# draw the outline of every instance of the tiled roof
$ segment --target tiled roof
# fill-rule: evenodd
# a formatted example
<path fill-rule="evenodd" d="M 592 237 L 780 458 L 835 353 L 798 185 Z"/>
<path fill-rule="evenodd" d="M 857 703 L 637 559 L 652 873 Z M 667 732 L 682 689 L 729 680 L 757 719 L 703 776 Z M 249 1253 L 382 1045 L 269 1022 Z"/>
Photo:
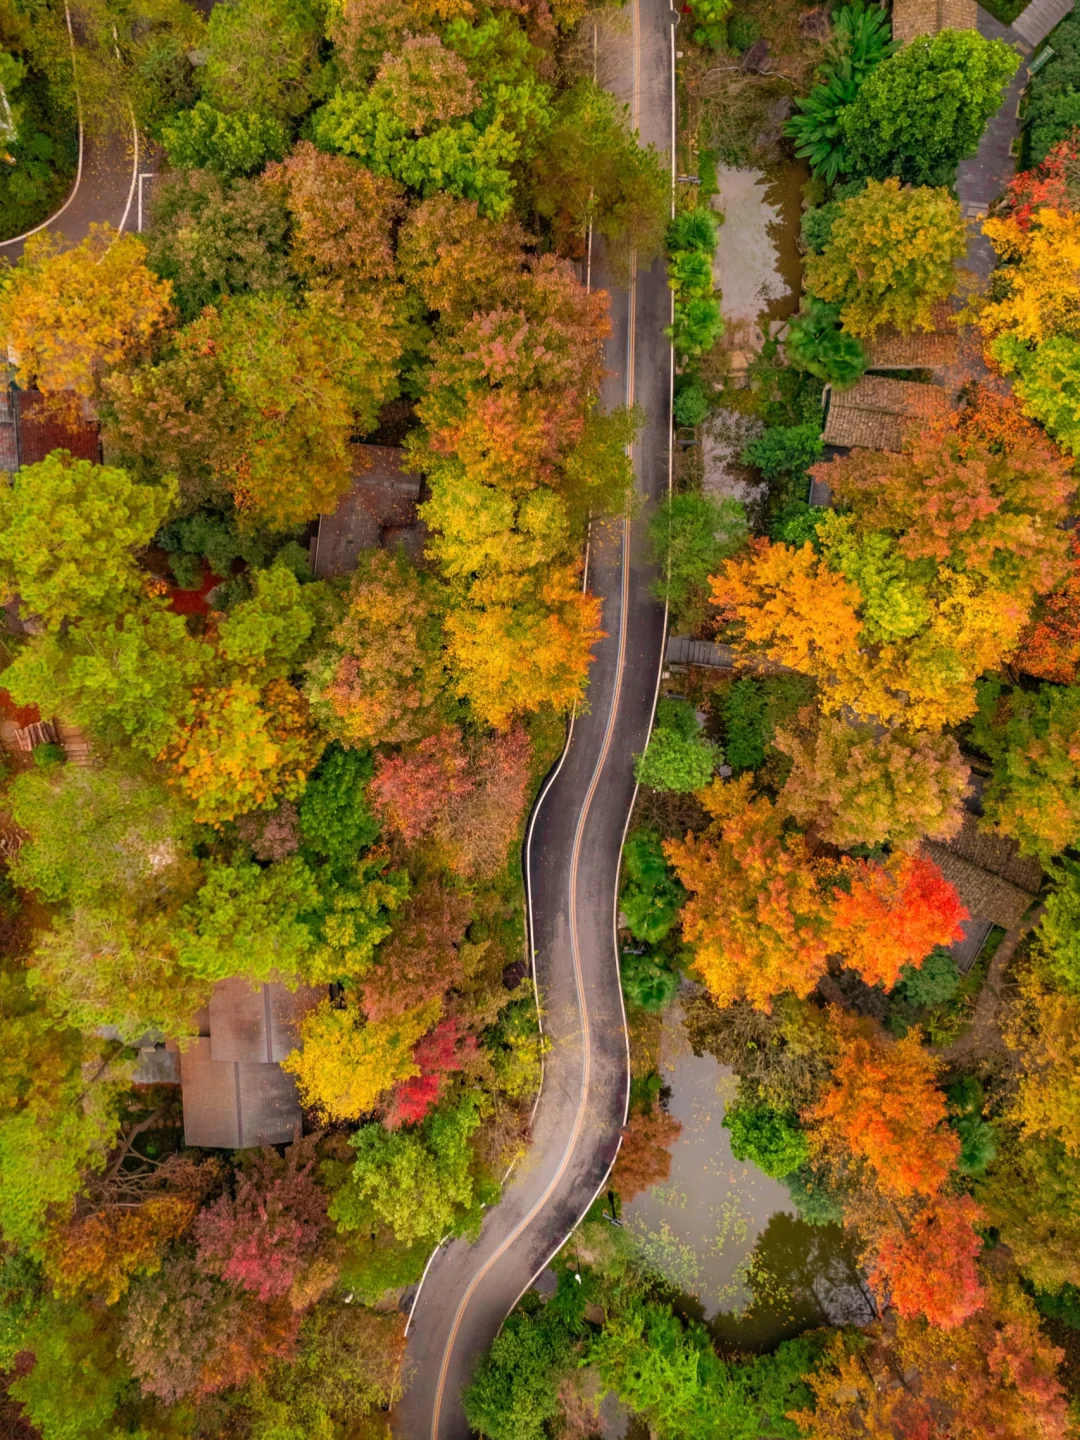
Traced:
<path fill-rule="evenodd" d="M 1033 902 L 1032 895 L 1009 881 L 972 863 L 948 847 L 937 842 L 925 842 L 924 849 L 927 855 L 940 869 L 945 879 L 955 887 L 972 917 L 989 919 L 1006 929 L 1011 929 L 1016 925 Z"/>
<path fill-rule="evenodd" d="M 410 548 L 410 534 L 418 529 L 417 508 L 421 486 L 421 476 L 404 468 L 405 452 L 398 447 L 354 445 L 352 449 L 354 460 L 352 486 L 332 514 L 320 516 L 317 534 L 311 545 L 311 564 L 316 576 L 325 579 L 352 573 L 362 550 L 384 545 L 391 548 L 400 541 Z"/>
<path fill-rule="evenodd" d="M 892 32 L 894 40 L 905 43 L 920 35 L 934 35 L 945 29 L 976 29 L 978 14 L 977 0 L 893 0 L 892 19 Z"/>
<path fill-rule="evenodd" d="M 948 395 L 941 387 L 865 374 L 849 391 L 830 393 L 829 408 L 823 438 L 826 444 L 844 448 L 861 448 L 900 451 L 904 432 L 912 420 L 935 418 L 949 409 Z"/>
<path fill-rule="evenodd" d="M 898 369 L 936 369 L 956 364 L 958 357 L 959 345 L 957 332 L 941 330 L 926 332 L 917 331 L 906 336 L 892 329 L 881 331 L 868 345 L 869 363 L 871 368 Z"/>

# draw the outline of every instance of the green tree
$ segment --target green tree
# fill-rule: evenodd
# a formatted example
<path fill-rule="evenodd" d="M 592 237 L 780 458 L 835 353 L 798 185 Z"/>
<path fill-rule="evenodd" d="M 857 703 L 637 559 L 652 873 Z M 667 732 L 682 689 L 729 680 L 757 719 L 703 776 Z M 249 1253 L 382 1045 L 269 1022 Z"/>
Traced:
<path fill-rule="evenodd" d="M 627 927 L 635 938 L 650 944 L 657 943 L 669 933 L 677 921 L 680 908 L 685 898 L 685 892 L 674 876 L 664 854 L 660 835 L 648 828 L 637 828 L 627 836 L 622 855 L 622 883 L 619 905 Z"/>
<path fill-rule="evenodd" d="M 64 633 L 35 636 L 5 673 L 5 685 L 19 704 L 36 704 L 47 713 L 58 713 L 112 742 L 127 739 L 141 753 L 155 757 L 172 737 L 184 713 L 194 684 L 204 677 L 213 660 L 212 651 L 189 635 L 183 617 L 170 612 L 163 599 L 140 599 L 119 620 L 96 619 L 70 625 Z"/>
<path fill-rule="evenodd" d="M 420 1240 L 435 1243 L 451 1232 L 460 1233 L 478 1223 L 480 1198 L 475 1173 L 475 1157 L 469 1141 L 480 1122 L 476 1097 L 468 1095 L 453 1108 L 435 1110 L 419 1127 L 389 1131 L 380 1125 L 364 1125 L 349 1141 L 358 1155 L 347 1183 L 331 1202 L 330 1213 L 343 1231 L 378 1226 L 388 1227 L 399 1241 L 409 1243 Z"/>
<path fill-rule="evenodd" d="M 805 282 L 810 293 L 835 305 L 845 330 L 857 337 L 871 337 L 882 327 L 894 326 L 903 333 L 934 329 L 933 309 L 951 294 L 956 284 L 954 262 L 966 252 L 966 227 L 957 201 L 944 189 L 902 187 L 896 178 L 879 183 L 871 180 L 863 191 L 842 203 L 823 253 L 807 258 Z"/>
<path fill-rule="evenodd" d="M 691 705 L 685 701 L 661 700 L 657 707 L 656 719 L 645 753 L 635 757 L 635 777 L 638 783 L 652 788 L 686 793 L 704 788 L 722 759 L 720 748 L 701 734 L 701 728 Z"/>
<path fill-rule="evenodd" d="M 48 903 L 88 904 L 103 900 L 158 901 L 185 889 L 194 882 L 194 863 L 189 858 L 194 836 L 192 821 L 184 807 L 156 776 L 115 760 L 93 767 L 63 766 L 47 772 L 29 769 L 16 777 L 9 792 L 10 815 L 28 837 L 9 865 L 11 877 L 22 888 L 36 890 Z"/>
<path fill-rule="evenodd" d="M 148 544 L 177 496 L 175 482 L 154 486 L 135 483 L 126 470 L 73 458 L 67 450 L 55 450 L 42 461 L 19 469 L 12 484 L 0 487 L 0 585 L 9 595 L 17 592 L 27 611 L 40 616 L 52 631 L 67 621 L 117 613 L 140 588 L 141 576 L 131 553 Z"/>
<path fill-rule="evenodd" d="M 953 998 L 960 984 L 960 978 L 955 961 L 950 953 L 942 948 L 936 947 L 919 966 L 905 965 L 900 968 L 901 980 L 895 992 L 908 1003 L 919 1009 L 930 1009 L 946 1003 Z"/>
<path fill-rule="evenodd" d="M 641 267 L 647 267 L 661 252 L 670 206 L 670 178 L 654 146 L 642 146 L 628 124 L 628 108 L 590 79 L 580 79 L 557 99 L 551 128 L 531 165 L 529 180 L 535 211 L 552 225 L 555 243 L 565 253 L 577 253 L 590 225 L 604 238 L 616 259 L 624 264 L 633 250 Z"/>
<path fill-rule="evenodd" d="M 1042 918 L 1037 932 L 1041 965 L 1056 988 L 1080 994 L 1080 863 L 1066 856 L 1055 859 L 1049 867 L 1054 888 L 1045 896 Z"/>
<path fill-rule="evenodd" d="M 210 172 L 225 180 L 250 174 L 262 167 L 266 161 L 280 158 L 288 145 L 285 128 L 272 116 L 256 113 L 224 113 L 204 100 L 199 100 L 193 108 L 182 111 L 162 126 L 162 142 L 171 166 L 179 170 L 194 169 Z"/>
<path fill-rule="evenodd" d="M 345 750 L 335 744 L 326 750 L 317 768 L 309 778 L 299 804 L 299 816 L 304 852 L 317 861 L 324 861 L 337 870 L 347 869 L 372 844 L 379 834 L 380 824 L 369 805 L 366 787 L 374 772 L 374 760 L 370 750 Z"/>
<path fill-rule="evenodd" d="M 462 1396 L 468 1424 L 489 1440 L 543 1440 L 548 1433 L 546 1422 L 560 1415 L 559 1382 L 571 1363 L 570 1341 L 563 1328 L 519 1313 L 511 1314 L 478 1366 L 474 1378 Z"/>
<path fill-rule="evenodd" d="M 181 914 L 177 945 L 179 961 L 195 977 L 210 982 L 241 975 L 258 984 L 275 976 L 286 979 L 301 976 L 314 943 L 313 935 L 300 916 L 317 908 L 320 896 L 311 873 L 301 858 L 293 856 L 266 869 L 244 861 L 228 864 L 208 862 L 203 885 Z"/>
<path fill-rule="evenodd" d="M 745 509 L 739 501 L 729 498 L 718 499 L 693 491 L 664 498 L 649 523 L 649 534 L 654 558 L 661 573 L 654 583 L 654 593 L 658 599 L 667 599 L 673 626 L 693 631 L 703 622 L 710 610 L 709 579 L 719 568 L 722 561 L 742 547 L 749 534 Z"/>
<path fill-rule="evenodd" d="M 110 1423 L 130 1382 L 127 1371 L 116 1355 L 116 1339 L 107 1313 L 96 1307 L 53 1303 L 44 1305 L 29 1324 L 21 1348 L 34 1354 L 34 1365 L 11 1382 L 8 1393 L 23 1406 L 27 1417 L 45 1440 L 104 1440 L 113 1431 Z"/>
<path fill-rule="evenodd" d="M 780 1180 L 807 1165 L 810 1156 L 809 1143 L 793 1112 L 780 1111 L 762 1103 L 752 1103 L 741 1099 L 726 1109 L 722 1125 L 730 1132 L 732 1153 L 738 1161 L 749 1160 L 767 1175 Z"/>
<path fill-rule="evenodd" d="M 1017 841 L 1024 853 L 1047 859 L 1080 841 L 1080 756 L 1075 739 L 1080 725 L 1080 686 L 1063 687 L 1045 684 L 1030 692 L 1016 688 L 1006 692 L 999 681 L 989 680 L 978 684 L 978 712 L 972 724 L 972 740 L 993 759 L 993 774 L 984 798 L 985 822 Z"/>
<path fill-rule="evenodd" d="M 224 181 L 210 169 L 179 169 L 155 182 L 151 203 L 152 219 L 147 238 L 149 267 L 173 285 L 173 299 L 182 322 L 192 321 L 206 305 L 217 303 L 223 294 L 288 289 L 292 279 L 285 251 L 289 216 L 278 194 L 258 180 L 236 179 Z"/>
<path fill-rule="evenodd" d="M 326 588 L 321 582 L 301 586 L 293 572 L 284 565 L 277 563 L 269 568 L 255 572 L 253 597 L 238 604 L 219 627 L 218 636 L 221 653 L 231 664 L 258 674 L 263 679 L 286 675 L 299 667 L 310 648 L 309 643 L 316 632 L 320 610 L 330 609 Z"/>
<path fill-rule="evenodd" d="M 766 428 L 762 434 L 749 442 L 740 455 L 741 463 L 756 467 L 768 482 L 775 482 L 783 476 L 789 476 L 800 482 L 808 481 L 809 466 L 823 455 L 824 445 L 818 424 L 809 423 L 795 426 L 774 426 Z"/>
<path fill-rule="evenodd" d="M 229 5 L 211 10 L 206 35 L 206 58 L 198 80 L 205 99 L 224 112 L 258 115 L 281 123 L 301 116 L 309 107 L 317 78 L 322 30 L 318 11 L 303 0 L 234 0 Z"/>
<path fill-rule="evenodd" d="M 646 951 L 640 954 L 625 950 L 620 957 L 620 975 L 623 992 L 628 1004 L 652 1013 L 662 1012 L 674 999 L 679 987 L 679 977 L 664 955 Z"/>
<path fill-rule="evenodd" d="M 945 29 L 933 36 L 918 36 L 876 68 L 860 89 L 854 102 L 840 113 L 836 122 L 845 143 L 851 172 L 883 180 L 892 175 L 909 185 L 945 185 L 952 182 L 958 162 L 975 152 L 987 121 L 1000 108 L 1006 86 L 1020 63 L 1017 53 L 1003 40 L 987 40 L 975 30 Z"/>

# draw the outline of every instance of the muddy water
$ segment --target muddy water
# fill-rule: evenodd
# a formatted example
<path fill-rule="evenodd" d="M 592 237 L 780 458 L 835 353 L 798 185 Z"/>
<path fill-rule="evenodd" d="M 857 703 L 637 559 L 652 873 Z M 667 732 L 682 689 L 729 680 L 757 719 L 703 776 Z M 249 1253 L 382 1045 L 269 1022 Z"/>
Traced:
<path fill-rule="evenodd" d="M 803 266 L 797 242 L 800 227 L 802 188 L 808 173 L 800 164 L 790 164 L 771 172 L 722 166 L 718 168 L 719 193 L 712 203 L 723 216 L 714 268 L 715 281 L 722 293 L 721 306 L 725 320 L 751 325 L 785 318 L 798 308 Z"/>
<path fill-rule="evenodd" d="M 679 1295 L 675 1308 L 706 1323 L 721 1349 L 764 1350 L 803 1330 L 828 1323 L 865 1323 L 871 1316 L 849 1237 L 838 1226 L 809 1226 L 797 1218 L 786 1187 L 731 1154 L 729 1133 L 722 1125 L 725 1101 L 735 1096 L 736 1078 L 711 1056 L 694 1057 L 686 1039 L 677 1005 L 665 1015 L 660 1069 L 670 1092 L 669 1111 L 684 1127 L 673 1148 L 671 1177 L 625 1206 L 623 1218 L 651 1267 Z"/>

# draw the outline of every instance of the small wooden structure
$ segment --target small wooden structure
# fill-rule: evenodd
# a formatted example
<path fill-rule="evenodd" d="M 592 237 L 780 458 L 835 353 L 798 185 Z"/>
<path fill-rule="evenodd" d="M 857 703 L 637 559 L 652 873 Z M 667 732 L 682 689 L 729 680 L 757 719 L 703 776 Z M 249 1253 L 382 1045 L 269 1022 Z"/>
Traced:
<path fill-rule="evenodd" d="M 192 1147 L 233 1149 L 287 1143 L 301 1126 L 302 1115 L 295 1080 L 279 1064 L 297 1046 L 300 1020 L 326 994 L 325 987 L 302 987 L 294 992 L 277 982 L 254 986 L 243 978 L 231 978 L 215 984 L 208 1006 L 197 1017 L 200 1033 L 195 1041 L 168 1043 L 168 1048 L 179 1052 L 179 1076 L 182 1087 L 185 1144 Z"/>
<path fill-rule="evenodd" d="M 921 35 L 933 36 L 945 29 L 977 29 L 978 9 L 977 0 L 893 0 L 892 15 L 892 36 L 901 45 Z"/>
<path fill-rule="evenodd" d="M 318 578 L 326 579 L 353 573 L 362 550 L 380 547 L 394 550 L 400 543 L 413 560 L 421 557 L 425 534 L 417 513 L 422 477 L 406 468 L 404 451 L 398 447 L 354 445 L 353 484 L 332 514 L 320 516 L 310 552 L 312 570 Z"/>
<path fill-rule="evenodd" d="M 949 410 L 949 396 L 942 387 L 865 374 L 849 391 L 829 390 L 828 409 L 823 438 L 826 445 L 844 449 L 859 447 L 868 449 L 900 451 L 904 432 L 914 422 L 937 418 Z"/>

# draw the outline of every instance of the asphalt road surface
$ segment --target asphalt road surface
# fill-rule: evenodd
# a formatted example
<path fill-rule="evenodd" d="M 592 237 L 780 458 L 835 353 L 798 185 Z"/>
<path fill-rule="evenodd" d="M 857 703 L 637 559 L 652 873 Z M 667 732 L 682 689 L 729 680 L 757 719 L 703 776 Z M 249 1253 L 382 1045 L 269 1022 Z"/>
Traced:
<path fill-rule="evenodd" d="M 0 256 L 13 264 L 20 258 L 27 237 L 46 229 L 64 244 L 74 245 L 86 237 L 92 224 L 108 223 L 118 231 L 135 228 L 138 211 L 138 177 L 141 161 L 139 136 L 132 116 L 130 123 L 105 132 L 93 124 L 80 125 L 78 165 L 72 187 L 62 204 L 49 218 L 26 233 L 0 243 Z"/>
<path fill-rule="evenodd" d="M 644 534 L 650 510 L 669 488 L 672 358 L 663 330 L 670 321 L 671 298 L 662 260 L 618 289 L 595 256 L 590 281 L 611 290 L 613 331 L 608 347 L 605 404 L 640 404 L 648 420 L 633 450 L 640 500 L 632 523 L 616 518 L 593 523 L 587 584 L 603 601 L 603 639 L 591 669 L 587 709 L 574 720 L 567 751 L 537 805 L 526 846 L 534 953 L 544 1029 L 550 1043 L 530 1147 L 474 1244 L 458 1239 L 436 1251 L 417 1296 L 409 1331 L 410 1386 L 394 1415 L 402 1440 L 462 1440 L 470 1434 L 459 1399 L 462 1389 L 510 1310 L 589 1208 L 613 1164 L 625 1118 L 629 1080 L 628 1054 L 615 941 L 615 903 L 620 852 L 634 794 L 633 755 L 646 746 L 662 659 L 666 615 L 648 593 L 653 576 Z M 671 155 L 673 120 L 674 11 L 669 0 L 629 0 L 632 33 L 608 41 L 615 53 L 604 56 L 604 81 L 629 107 L 644 141 Z"/>

